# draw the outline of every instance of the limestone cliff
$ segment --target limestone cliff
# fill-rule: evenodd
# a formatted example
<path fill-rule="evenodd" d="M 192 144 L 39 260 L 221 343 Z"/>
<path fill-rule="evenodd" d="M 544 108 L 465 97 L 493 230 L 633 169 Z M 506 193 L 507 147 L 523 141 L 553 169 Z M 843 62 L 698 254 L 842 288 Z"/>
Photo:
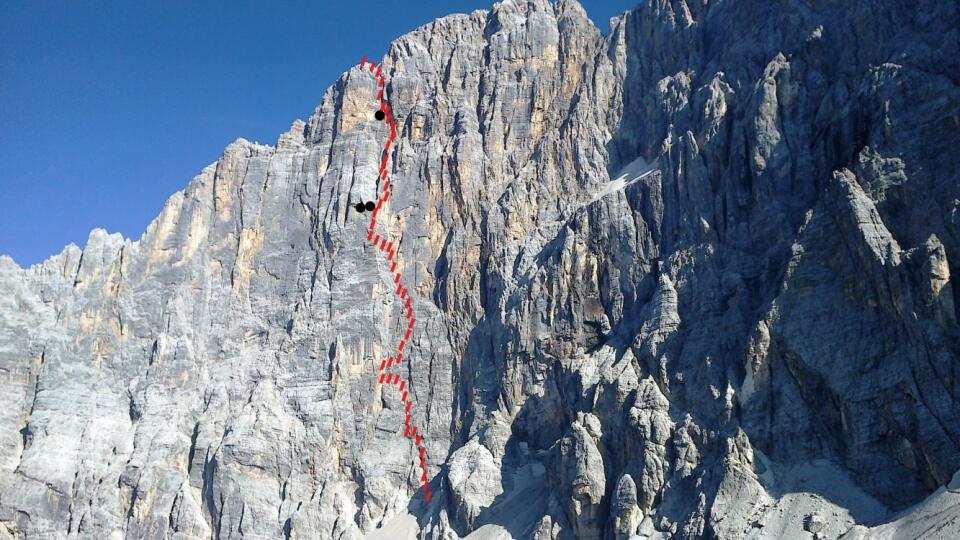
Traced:
<path fill-rule="evenodd" d="M 508 0 L 488 10 L 442 18 L 396 40 L 384 57 L 385 90 L 400 127 L 391 158 L 390 234 L 420 311 L 405 372 L 429 448 L 432 501 L 418 495 L 416 454 L 404 437 L 402 404 L 376 384 L 376 365 L 403 331 L 383 265 L 364 244 L 367 222 L 351 205 L 374 198 L 386 128 L 372 117 L 375 81 L 354 67 L 326 91 L 316 112 L 268 146 L 239 140 L 172 198 L 137 242 L 94 230 L 87 241 L 26 270 L 0 257 L 0 538 L 359 538 L 373 536 L 565 538 L 950 538 L 960 534 L 960 393 L 956 274 L 960 257 L 960 7 L 955 1 L 647 0 L 600 32 L 573 0 Z"/>

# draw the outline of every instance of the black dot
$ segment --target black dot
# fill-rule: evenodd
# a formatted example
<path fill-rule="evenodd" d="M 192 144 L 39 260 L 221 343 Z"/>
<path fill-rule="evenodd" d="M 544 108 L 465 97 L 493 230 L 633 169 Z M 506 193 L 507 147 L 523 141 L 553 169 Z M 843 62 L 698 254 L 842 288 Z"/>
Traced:
<path fill-rule="evenodd" d="M 381 110 L 377 110 L 374 115 L 377 120 L 383 120 L 385 117 L 385 113 Z"/>
<path fill-rule="evenodd" d="M 373 211 L 375 207 L 375 206 L 374 202 L 370 201 L 367 201 L 365 205 L 365 209 L 368 211 Z"/>
<path fill-rule="evenodd" d="M 365 208 L 364 203 L 361 202 L 355 205 L 355 207 L 356 211 L 360 213 L 364 212 Z"/>

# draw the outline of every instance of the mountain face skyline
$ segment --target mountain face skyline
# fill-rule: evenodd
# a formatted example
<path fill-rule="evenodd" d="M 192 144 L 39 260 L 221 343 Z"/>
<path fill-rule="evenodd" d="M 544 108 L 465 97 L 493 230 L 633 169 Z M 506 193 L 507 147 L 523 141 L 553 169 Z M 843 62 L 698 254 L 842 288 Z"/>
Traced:
<path fill-rule="evenodd" d="M 951 2 L 650 0 L 615 20 L 605 37 L 573 0 L 507 0 L 489 10 L 441 18 L 395 40 L 383 59 L 384 89 L 399 127 L 389 156 L 392 195 L 378 230 L 393 241 L 418 317 L 403 371 L 426 446 L 432 500 L 420 496 L 417 452 L 404 437 L 404 404 L 376 381 L 377 366 L 406 330 L 387 264 L 366 247 L 367 221 L 353 206 L 377 198 L 381 152 L 390 130 L 374 118 L 377 84 L 357 66 L 329 87 L 312 117 L 295 123 L 271 147 L 239 139 L 172 198 L 137 242 L 95 230 L 82 250 L 75 246 L 27 270 L 0 256 L 0 537 L 20 538 L 725 538 L 950 538 L 960 534 L 960 454 L 957 293 L 952 281 L 960 255 L 960 180 L 954 155 L 960 143 L 960 6 Z"/>

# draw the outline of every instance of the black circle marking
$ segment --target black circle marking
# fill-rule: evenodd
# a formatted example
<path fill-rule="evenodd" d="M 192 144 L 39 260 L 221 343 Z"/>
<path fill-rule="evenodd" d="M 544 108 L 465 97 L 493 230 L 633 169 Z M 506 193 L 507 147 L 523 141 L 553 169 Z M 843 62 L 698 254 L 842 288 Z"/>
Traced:
<path fill-rule="evenodd" d="M 368 201 L 365 205 L 365 210 L 368 211 L 373 211 L 375 207 L 375 205 L 372 201 Z"/>
<path fill-rule="evenodd" d="M 377 110 L 374 115 L 377 120 L 383 120 L 385 117 L 385 113 L 381 110 Z"/>
<path fill-rule="evenodd" d="M 363 202 L 358 202 L 355 206 L 356 211 L 360 213 L 364 212 L 365 208 L 365 206 Z"/>

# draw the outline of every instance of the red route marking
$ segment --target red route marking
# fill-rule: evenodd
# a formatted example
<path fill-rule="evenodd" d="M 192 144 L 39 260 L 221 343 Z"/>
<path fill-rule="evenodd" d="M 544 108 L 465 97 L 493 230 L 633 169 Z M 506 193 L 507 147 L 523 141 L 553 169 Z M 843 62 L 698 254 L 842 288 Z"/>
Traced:
<path fill-rule="evenodd" d="M 371 215 L 367 239 L 377 251 L 386 251 L 387 261 L 391 261 L 390 272 L 394 277 L 394 282 L 397 286 L 395 293 L 404 303 L 405 316 L 409 321 L 404 337 L 398 342 L 396 355 L 381 361 L 379 383 L 393 385 L 399 384 L 398 391 L 401 392 L 406 414 L 404 435 L 411 438 L 416 437 L 414 446 L 418 448 L 419 465 L 422 471 L 420 479 L 427 503 L 431 500 L 432 495 L 427 477 L 426 464 L 426 448 L 422 445 L 423 435 L 417 433 L 417 427 L 411 425 L 412 419 L 412 400 L 408 400 L 407 381 L 402 379 L 400 373 L 385 373 L 395 363 L 400 366 L 403 355 L 403 349 L 410 339 L 416 320 L 413 316 L 412 298 L 407 294 L 409 290 L 400 283 L 401 278 L 393 242 L 385 235 L 381 236 L 376 230 L 376 218 L 391 194 L 388 167 L 391 147 L 397 135 L 397 123 L 389 103 L 384 99 L 385 89 L 385 78 L 382 74 L 382 65 L 370 61 L 368 70 L 376 80 L 378 90 L 376 96 L 380 111 L 384 112 L 384 122 L 389 128 L 389 136 L 385 142 L 379 168 L 379 177 L 383 182 L 380 189 L 382 194 L 377 201 L 375 208 Z M 361 58 L 360 67 L 363 71 L 367 66 L 367 56 Z"/>

